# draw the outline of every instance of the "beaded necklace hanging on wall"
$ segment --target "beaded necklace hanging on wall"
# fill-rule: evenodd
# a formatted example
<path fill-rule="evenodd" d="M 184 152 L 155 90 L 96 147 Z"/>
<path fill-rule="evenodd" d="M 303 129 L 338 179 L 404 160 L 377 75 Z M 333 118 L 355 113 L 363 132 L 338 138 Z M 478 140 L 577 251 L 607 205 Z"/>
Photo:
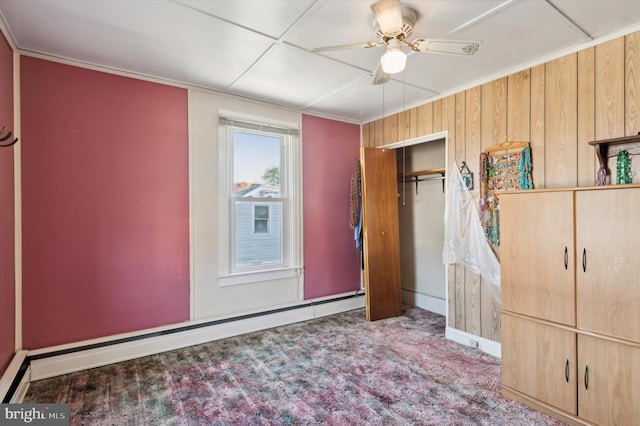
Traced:
<path fill-rule="evenodd" d="M 495 191 L 533 189 L 531 152 L 530 147 L 526 146 L 516 153 L 504 153 L 500 154 L 488 152 L 481 153 L 480 160 L 480 216 L 487 240 L 496 247 L 500 245 L 499 224 L 499 196 Z"/>
<path fill-rule="evenodd" d="M 632 183 L 631 158 L 627 150 L 623 150 L 617 153 L 616 160 L 616 184 L 627 184 Z"/>

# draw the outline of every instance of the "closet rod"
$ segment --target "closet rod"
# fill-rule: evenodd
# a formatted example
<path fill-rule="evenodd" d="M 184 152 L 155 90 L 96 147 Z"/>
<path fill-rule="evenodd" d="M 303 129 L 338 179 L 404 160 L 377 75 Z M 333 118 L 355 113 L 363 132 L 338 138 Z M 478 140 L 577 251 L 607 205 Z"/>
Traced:
<path fill-rule="evenodd" d="M 432 177 L 424 178 L 419 178 L 416 176 L 411 176 L 407 174 L 406 178 L 401 178 L 397 180 L 400 182 L 414 182 L 416 187 L 416 194 L 418 194 L 418 184 L 419 182 L 436 180 L 442 180 L 443 194 L 445 190 L 445 175 Z"/>

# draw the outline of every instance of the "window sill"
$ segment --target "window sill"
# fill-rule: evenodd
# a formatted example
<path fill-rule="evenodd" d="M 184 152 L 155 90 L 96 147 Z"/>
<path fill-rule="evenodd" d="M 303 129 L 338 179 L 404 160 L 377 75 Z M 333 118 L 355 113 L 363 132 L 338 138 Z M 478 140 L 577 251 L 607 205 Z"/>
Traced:
<path fill-rule="evenodd" d="M 219 287 L 224 287 L 236 285 L 249 284 L 283 279 L 294 278 L 300 276 L 301 268 L 295 267 L 287 268 L 241 273 L 230 274 L 218 277 L 218 283 Z"/>

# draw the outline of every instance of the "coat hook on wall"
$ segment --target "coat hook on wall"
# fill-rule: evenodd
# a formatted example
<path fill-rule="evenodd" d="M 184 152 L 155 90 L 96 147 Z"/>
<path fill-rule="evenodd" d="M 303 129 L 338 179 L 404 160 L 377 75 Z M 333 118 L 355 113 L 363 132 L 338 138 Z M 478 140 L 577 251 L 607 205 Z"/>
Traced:
<path fill-rule="evenodd" d="M 6 130 L 6 126 L 3 126 L 0 130 L 0 147 L 8 147 L 13 145 L 18 142 L 18 138 L 16 138 L 11 142 L 4 144 L 3 142 L 8 140 L 10 139 L 12 135 L 12 131 L 9 131 L 5 136 L 4 134 Z"/>

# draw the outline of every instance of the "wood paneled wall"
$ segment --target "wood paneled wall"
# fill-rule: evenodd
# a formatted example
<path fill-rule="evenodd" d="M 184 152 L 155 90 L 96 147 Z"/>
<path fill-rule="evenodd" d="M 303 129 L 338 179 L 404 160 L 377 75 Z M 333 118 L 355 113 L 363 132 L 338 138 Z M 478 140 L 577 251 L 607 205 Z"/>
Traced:
<path fill-rule="evenodd" d="M 634 135 L 640 131 L 640 32 L 636 32 L 516 73 L 441 99 L 362 125 L 362 146 L 376 147 L 445 130 L 448 130 L 448 166 L 465 161 L 476 178 L 474 198 L 479 197 L 479 158 L 482 150 L 494 144 L 506 141 L 531 141 L 534 186 L 538 188 L 593 186 L 597 167 L 594 148 L 587 143 L 592 140 Z M 448 326 L 495 341 L 500 341 L 499 304 L 495 301 L 483 280 L 459 266 L 449 266 L 448 291 Z"/>

